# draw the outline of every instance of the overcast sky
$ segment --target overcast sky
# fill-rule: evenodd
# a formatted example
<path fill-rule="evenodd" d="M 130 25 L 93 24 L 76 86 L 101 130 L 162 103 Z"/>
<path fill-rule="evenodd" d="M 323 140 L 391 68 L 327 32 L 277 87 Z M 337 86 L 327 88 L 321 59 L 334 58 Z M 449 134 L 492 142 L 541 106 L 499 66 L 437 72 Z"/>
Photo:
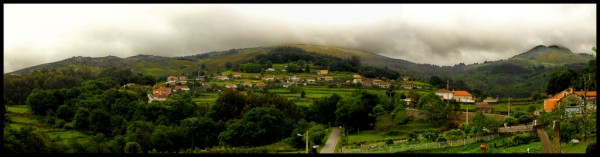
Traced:
<path fill-rule="evenodd" d="M 408 61 L 441 65 L 470 64 L 505 59 L 526 51 L 538 45 L 560 45 L 568 48 L 577 53 L 592 53 L 591 48 L 596 46 L 596 4 L 590 4 L 432 4 L 234 4 L 90 4 L 4 4 L 4 73 L 36 65 L 63 60 L 73 56 L 101 57 L 111 55 L 123 58 L 139 54 L 146 54 L 166 56 L 180 56 L 239 48 L 266 46 L 288 43 L 297 43 L 329 45 L 362 50 Z"/>

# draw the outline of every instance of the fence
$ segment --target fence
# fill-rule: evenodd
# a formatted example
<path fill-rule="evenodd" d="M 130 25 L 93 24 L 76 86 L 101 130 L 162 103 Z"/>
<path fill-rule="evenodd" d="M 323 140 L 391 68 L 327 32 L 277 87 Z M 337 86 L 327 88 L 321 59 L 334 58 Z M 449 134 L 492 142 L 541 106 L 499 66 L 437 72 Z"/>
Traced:
<path fill-rule="evenodd" d="M 475 143 L 482 141 L 487 141 L 492 140 L 500 136 L 498 134 L 489 135 L 480 137 L 470 138 L 455 140 L 451 140 L 439 142 L 433 142 L 417 144 L 401 145 L 385 145 L 377 147 L 371 147 L 352 149 L 347 149 L 345 148 L 343 153 L 390 153 L 401 152 L 411 150 L 435 149 L 440 148 L 459 146 Z"/>

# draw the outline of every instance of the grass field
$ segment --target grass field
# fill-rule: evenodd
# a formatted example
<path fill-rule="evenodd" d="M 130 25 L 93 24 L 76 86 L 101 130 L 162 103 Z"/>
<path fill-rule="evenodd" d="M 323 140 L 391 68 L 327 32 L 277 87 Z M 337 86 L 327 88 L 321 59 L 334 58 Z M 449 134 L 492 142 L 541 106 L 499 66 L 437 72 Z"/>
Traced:
<path fill-rule="evenodd" d="M 16 105 L 12 106 L 7 106 L 7 112 L 17 113 L 19 114 L 23 114 L 27 112 L 29 110 L 27 106 L 25 105 Z"/>
<path fill-rule="evenodd" d="M 51 127 L 46 124 L 42 123 L 35 119 L 29 114 L 28 115 L 29 109 L 26 105 L 17 105 L 13 106 L 8 106 L 8 118 L 13 122 L 8 125 L 15 129 L 19 129 L 23 127 L 30 126 L 40 131 L 44 131 L 49 136 L 51 140 L 61 140 L 67 144 L 69 139 L 74 138 L 80 142 L 88 140 L 89 135 L 76 130 L 71 130 L 55 129 Z"/>
<path fill-rule="evenodd" d="M 399 132 L 399 134 L 391 136 L 387 136 L 382 133 L 378 133 L 373 130 L 360 131 L 360 133 L 354 132 L 355 133 L 350 132 L 348 139 L 348 144 L 355 144 L 361 142 L 369 143 L 378 142 L 382 142 L 388 139 L 401 139 L 406 138 L 408 134 L 412 131 L 420 131 L 429 129 L 433 128 L 440 129 L 444 127 L 431 123 L 419 121 L 411 121 L 406 124 L 402 125 L 398 125 L 393 129 Z"/>

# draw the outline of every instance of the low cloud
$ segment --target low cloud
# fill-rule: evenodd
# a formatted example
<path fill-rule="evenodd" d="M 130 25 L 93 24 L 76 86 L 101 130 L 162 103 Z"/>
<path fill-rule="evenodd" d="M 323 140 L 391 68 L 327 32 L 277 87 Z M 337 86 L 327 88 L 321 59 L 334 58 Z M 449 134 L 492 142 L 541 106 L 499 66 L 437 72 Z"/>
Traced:
<path fill-rule="evenodd" d="M 382 9 L 385 13 L 374 13 L 382 6 L 328 5 L 323 6 L 269 5 L 264 6 L 254 5 L 148 5 L 132 7 L 95 5 L 71 7 L 80 9 L 80 13 L 94 8 L 96 12 L 107 10 L 105 16 L 101 13 L 85 13 L 88 18 L 74 17 L 78 12 L 64 12 L 61 17 L 48 15 L 23 15 L 28 17 L 10 17 L 5 20 L 5 34 L 4 65 L 5 73 L 40 64 L 62 60 L 74 56 L 87 56 L 98 57 L 110 55 L 125 57 L 141 54 L 147 54 L 165 56 L 180 56 L 239 48 L 266 46 L 288 43 L 300 43 L 329 45 L 362 50 L 408 61 L 441 65 L 468 64 L 505 59 L 526 51 L 538 45 L 562 45 L 576 52 L 584 52 L 589 53 L 596 42 L 596 8 L 594 4 L 584 5 L 520 5 L 512 11 L 512 6 L 411 5 L 386 6 Z M 5 16 L 14 16 L 19 10 L 30 11 L 28 5 L 5 5 Z M 47 24 L 48 29 L 31 18 L 41 18 L 45 16 L 56 22 L 64 21 L 66 29 L 55 23 Z M 34 20 L 25 27 L 19 27 L 24 18 Z M 336 13 L 326 12 L 332 8 L 338 8 Z M 46 7 L 48 12 L 61 7 Z M 354 9 L 344 13 L 344 7 Z M 84 23 L 73 23 L 78 20 L 84 20 Z M 59 33 L 37 33 L 54 31 Z M 301 12 L 294 15 L 290 12 Z M 476 7 L 480 9 L 467 10 Z"/>

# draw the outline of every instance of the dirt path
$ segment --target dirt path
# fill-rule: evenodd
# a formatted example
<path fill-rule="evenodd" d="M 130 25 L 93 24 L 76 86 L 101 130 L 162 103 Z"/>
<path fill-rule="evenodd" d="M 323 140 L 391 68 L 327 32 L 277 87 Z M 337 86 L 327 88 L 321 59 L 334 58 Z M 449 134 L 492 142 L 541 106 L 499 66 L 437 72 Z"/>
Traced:
<path fill-rule="evenodd" d="M 339 138 L 341 130 L 341 129 L 337 127 L 333 127 L 332 130 L 332 131 L 326 143 L 323 148 L 322 148 L 320 153 L 334 153 L 335 147 L 336 149 L 337 142 Z"/>

